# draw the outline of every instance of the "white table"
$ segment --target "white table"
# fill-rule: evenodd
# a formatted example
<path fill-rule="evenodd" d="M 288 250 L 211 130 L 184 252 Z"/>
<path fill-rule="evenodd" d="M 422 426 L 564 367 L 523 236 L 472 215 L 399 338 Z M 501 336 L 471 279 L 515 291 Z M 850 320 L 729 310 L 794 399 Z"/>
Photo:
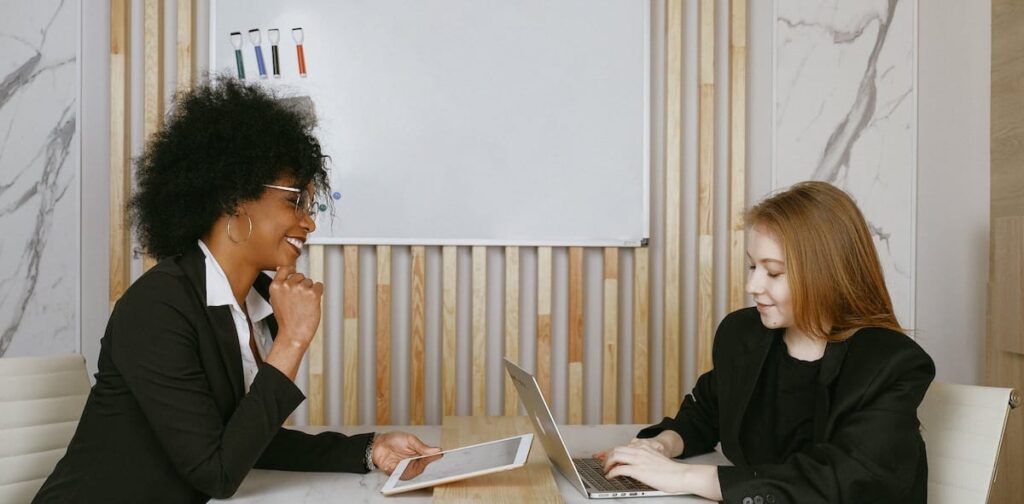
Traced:
<path fill-rule="evenodd" d="M 230 500 L 210 502 L 252 503 L 337 503 L 392 502 L 396 504 L 431 504 L 433 490 L 427 489 L 386 497 L 379 492 L 388 477 L 383 472 L 377 471 L 364 475 L 345 473 L 311 473 L 262 470 L 252 470 L 243 482 L 236 494 Z M 559 429 L 571 453 L 575 456 L 585 456 L 617 444 L 627 443 L 644 425 L 612 425 L 576 426 L 560 425 Z M 338 428 L 310 427 L 300 429 L 312 433 L 332 429 L 349 435 L 371 431 L 382 432 L 400 430 L 415 434 L 428 444 L 436 446 L 440 444 L 441 426 L 373 426 L 353 427 L 347 426 Z M 626 499 L 607 499 L 600 502 L 619 502 L 635 504 L 708 503 L 712 501 L 692 496 L 675 496 L 662 498 Z M 566 503 L 590 502 L 574 486 L 552 467 L 552 472 Z M 689 462 L 722 465 L 729 463 L 718 451 L 688 459 Z"/>

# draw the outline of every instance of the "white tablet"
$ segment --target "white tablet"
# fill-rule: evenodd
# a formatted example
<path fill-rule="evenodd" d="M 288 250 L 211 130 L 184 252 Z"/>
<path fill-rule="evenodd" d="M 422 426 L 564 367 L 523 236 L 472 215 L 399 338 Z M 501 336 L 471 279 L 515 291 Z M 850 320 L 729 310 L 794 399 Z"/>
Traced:
<path fill-rule="evenodd" d="M 508 470 L 523 466 L 526 462 L 534 435 L 531 433 L 504 439 L 448 450 L 436 454 L 402 460 L 386 482 L 381 491 L 385 496 L 466 479 L 486 474 Z"/>

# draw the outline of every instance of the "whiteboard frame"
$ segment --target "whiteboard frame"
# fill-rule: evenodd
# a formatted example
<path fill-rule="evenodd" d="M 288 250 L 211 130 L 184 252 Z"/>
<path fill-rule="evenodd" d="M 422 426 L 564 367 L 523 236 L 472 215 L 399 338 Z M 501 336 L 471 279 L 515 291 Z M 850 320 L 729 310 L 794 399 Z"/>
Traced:
<path fill-rule="evenodd" d="M 604 239 L 581 240 L 577 239 L 555 240 L 435 239 L 381 238 L 334 237 L 310 237 L 306 244 L 310 245 L 390 245 L 461 246 L 485 246 L 604 247 L 647 247 L 650 238 L 651 190 L 650 183 L 653 166 L 651 164 L 651 122 L 652 118 L 651 109 L 652 74 L 651 45 L 653 33 L 651 3 L 647 1 L 640 1 L 644 26 L 643 49 L 643 106 L 642 159 L 643 171 L 641 180 L 642 190 L 642 238 L 638 240 Z M 208 45 L 209 69 L 217 69 L 216 46 L 216 16 L 218 0 L 209 0 Z"/>

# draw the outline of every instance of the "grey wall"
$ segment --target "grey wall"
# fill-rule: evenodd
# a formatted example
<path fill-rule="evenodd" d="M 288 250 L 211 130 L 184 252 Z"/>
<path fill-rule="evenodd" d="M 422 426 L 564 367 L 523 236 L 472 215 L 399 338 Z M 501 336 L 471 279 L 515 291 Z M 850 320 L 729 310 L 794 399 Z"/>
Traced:
<path fill-rule="evenodd" d="M 82 107 L 82 196 L 81 227 L 82 231 L 81 258 L 81 351 L 85 355 L 90 376 L 95 373 L 100 341 L 109 313 L 108 293 L 109 277 L 109 245 L 110 89 L 110 23 L 109 0 L 90 2 L 93 7 L 82 11 L 82 83 L 81 87 Z"/>
<path fill-rule="evenodd" d="M 918 161 L 917 296 L 917 338 L 937 363 L 937 380 L 980 384 L 983 374 L 989 247 L 990 174 L 991 3 L 987 1 L 964 2 L 952 0 L 937 1 L 920 0 L 919 5 L 919 138 Z"/>

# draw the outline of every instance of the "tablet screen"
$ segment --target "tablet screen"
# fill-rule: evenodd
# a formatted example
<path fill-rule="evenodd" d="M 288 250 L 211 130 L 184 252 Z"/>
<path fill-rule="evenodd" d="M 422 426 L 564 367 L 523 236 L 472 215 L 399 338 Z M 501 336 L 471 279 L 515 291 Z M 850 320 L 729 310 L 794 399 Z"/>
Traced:
<path fill-rule="evenodd" d="M 483 470 L 511 465 L 515 463 L 517 454 L 521 441 L 521 437 L 515 437 L 496 442 L 448 451 L 437 455 L 420 457 L 410 460 L 394 485 L 395 490 L 426 482 L 440 480 Z"/>

